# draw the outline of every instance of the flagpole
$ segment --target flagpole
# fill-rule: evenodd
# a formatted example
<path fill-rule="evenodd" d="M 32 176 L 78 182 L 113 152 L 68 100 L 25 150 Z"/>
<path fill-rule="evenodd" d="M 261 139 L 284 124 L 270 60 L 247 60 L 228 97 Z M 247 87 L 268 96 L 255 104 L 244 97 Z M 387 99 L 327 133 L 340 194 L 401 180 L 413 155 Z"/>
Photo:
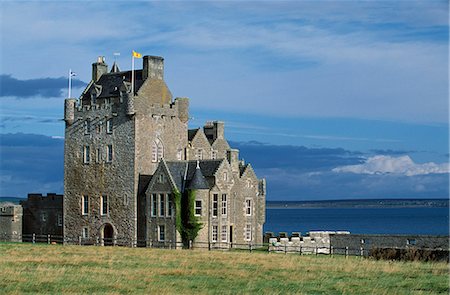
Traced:
<path fill-rule="evenodd" d="M 134 96 L 134 55 L 132 55 L 132 73 L 131 84 L 132 82 L 131 89 L 131 95 Z"/>
<path fill-rule="evenodd" d="M 71 98 L 71 82 L 72 72 L 70 68 L 69 70 L 69 85 L 68 94 L 68 98 Z"/>

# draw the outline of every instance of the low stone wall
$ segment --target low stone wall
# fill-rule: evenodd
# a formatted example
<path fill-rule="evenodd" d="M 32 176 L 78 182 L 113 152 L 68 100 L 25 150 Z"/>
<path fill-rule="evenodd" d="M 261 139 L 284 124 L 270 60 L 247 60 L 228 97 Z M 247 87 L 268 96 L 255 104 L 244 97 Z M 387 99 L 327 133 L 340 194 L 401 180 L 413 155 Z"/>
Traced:
<path fill-rule="evenodd" d="M 286 236 L 284 237 L 268 237 L 269 248 L 269 252 L 291 253 L 308 254 L 332 254 L 333 250 L 330 241 L 330 235 L 336 234 L 343 235 L 349 235 L 350 232 L 321 231 L 314 231 L 310 232 L 308 236 L 302 236 L 298 233 L 294 233 L 291 237 L 285 237 L 288 235 L 284 234 L 280 236 Z"/>

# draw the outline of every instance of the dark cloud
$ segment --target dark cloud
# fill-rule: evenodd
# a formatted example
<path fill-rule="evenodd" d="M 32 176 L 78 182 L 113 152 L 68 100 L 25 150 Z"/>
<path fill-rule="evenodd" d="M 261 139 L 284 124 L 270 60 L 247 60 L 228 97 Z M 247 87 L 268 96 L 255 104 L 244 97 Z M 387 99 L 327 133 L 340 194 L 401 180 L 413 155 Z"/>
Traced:
<path fill-rule="evenodd" d="M 62 77 L 58 78 L 42 78 L 23 80 L 16 79 L 10 75 L 1 74 L 0 77 L 0 97 L 10 96 L 20 98 L 27 98 L 39 96 L 40 97 L 58 97 L 63 95 L 63 91 L 67 88 L 68 82 L 67 78 Z M 74 88 L 86 86 L 86 83 L 77 79 L 72 79 L 72 85 Z"/>
<path fill-rule="evenodd" d="M 340 148 L 310 148 L 302 146 L 280 145 L 274 145 L 266 144 L 254 141 L 249 142 L 230 142 L 231 146 L 240 150 L 240 157 L 251 163 L 253 167 L 262 168 L 273 168 L 278 167 L 289 168 L 293 168 L 304 171 L 315 171 L 329 169 L 339 166 L 360 164 L 366 161 L 361 152 L 350 151 Z"/>
<path fill-rule="evenodd" d="M 18 134 L 0 134 L 0 195 L 5 196 L 24 197 L 27 193 L 34 192 L 42 193 L 51 192 L 63 193 L 63 160 L 64 141 L 61 139 L 57 139 L 42 135 L 16 133 Z"/>

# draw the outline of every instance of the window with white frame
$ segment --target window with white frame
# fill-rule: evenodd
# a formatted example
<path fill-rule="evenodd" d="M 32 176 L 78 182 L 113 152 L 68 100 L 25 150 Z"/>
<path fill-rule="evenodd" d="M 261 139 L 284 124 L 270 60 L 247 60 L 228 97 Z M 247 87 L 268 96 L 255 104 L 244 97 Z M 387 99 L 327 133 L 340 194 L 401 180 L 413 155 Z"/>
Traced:
<path fill-rule="evenodd" d="M 246 183 L 247 188 L 250 188 L 251 186 L 251 181 L 252 180 L 248 179 L 247 178 Z"/>
<path fill-rule="evenodd" d="M 212 228 L 212 242 L 217 242 L 218 238 L 218 227 L 217 225 L 213 225 Z"/>
<path fill-rule="evenodd" d="M 213 208 L 212 215 L 213 217 L 217 217 L 218 215 L 218 194 L 213 194 Z"/>
<path fill-rule="evenodd" d="M 182 149 L 178 149 L 177 152 L 177 160 L 182 160 L 183 156 L 183 150 Z"/>
<path fill-rule="evenodd" d="M 162 142 L 158 139 L 154 141 L 152 145 L 152 162 L 157 162 L 164 157 L 164 148 Z"/>
<path fill-rule="evenodd" d="M 203 158 L 203 150 L 201 149 L 197 149 L 196 152 L 196 159 L 198 160 L 202 160 Z"/>
<path fill-rule="evenodd" d="M 165 217 L 165 195 L 163 194 L 158 195 L 160 196 L 160 209 L 159 216 L 163 217 L 164 215 Z"/>
<path fill-rule="evenodd" d="M 108 196 L 106 195 L 102 195 L 101 198 L 101 215 L 107 215 L 109 213 L 109 209 Z"/>
<path fill-rule="evenodd" d="M 228 181 L 228 175 L 226 171 L 224 172 L 223 173 L 223 179 L 224 181 Z"/>
<path fill-rule="evenodd" d="M 244 231 L 245 235 L 244 238 L 246 241 L 250 241 L 252 236 L 252 231 L 251 224 L 246 224 L 245 229 L 245 233 Z"/>
<path fill-rule="evenodd" d="M 90 119 L 86 119 L 84 122 L 84 134 L 86 135 L 90 134 L 91 130 L 91 123 Z"/>
<path fill-rule="evenodd" d="M 202 214 L 202 201 L 200 200 L 195 200 L 195 206 L 194 215 L 197 216 L 201 216 Z"/>
<path fill-rule="evenodd" d="M 172 217 L 173 213 L 173 204 L 172 200 L 171 195 L 167 195 L 167 211 L 168 209 L 167 215 L 168 217 Z"/>
<path fill-rule="evenodd" d="M 113 124 L 112 119 L 108 119 L 106 122 L 106 131 L 109 135 L 110 134 L 113 132 Z"/>
<path fill-rule="evenodd" d="M 96 163 L 102 162 L 101 161 L 101 149 L 99 148 L 97 148 L 96 153 Z"/>
<path fill-rule="evenodd" d="M 227 196 L 226 194 L 222 194 L 221 211 L 221 215 L 227 215 Z"/>
<path fill-rule="evenodd" d="M 90 162 L 90 146 L 84 146 L 83 149 L 83 161 L 85 164 L 89 164 Z"/>
<path fill-rule="evenodd" d="M 107 145 L 107 162 L 112 162 L 113 160 L 113 146 L 111 145 Z"/>
<path fill-rule="evenodd" d="M 223 242 L 227 242 L 227 225 L 222 225 L 221 230 L 221 241 Z"/>
<path fill-rule="evenodd" d="M 83 227 L 82 230 L 82 238 L 86 239 L 87 238 L 89 237 L 89 231 L 88 227 Z"/>
<path fill-rule="evenodd" d="M 252 200 L 250 199 L 246 199 L 245 202 L 245 213 L 247 216 L 251 216 L 252 214 Z"/>
<path fill-rule="evenodd" d="M 161 241 L 165 241 L 165 226 L 163 225 L 159 225 L 158 228 L 158 240 Z"/>
<path fill-rule="evenodd" d="M 82 198 L 82 215 L 88 215 L 89 213 L 89 197 L 87 195 L 83 195 Z"/>
<path fill-rule="evenodd" d="M 152 198 L 151 202 L 152 206 L 151 211 L 151 216 L 156 216 L 157 214 L 157 194 L 152 194 L 151 197 Z"/>

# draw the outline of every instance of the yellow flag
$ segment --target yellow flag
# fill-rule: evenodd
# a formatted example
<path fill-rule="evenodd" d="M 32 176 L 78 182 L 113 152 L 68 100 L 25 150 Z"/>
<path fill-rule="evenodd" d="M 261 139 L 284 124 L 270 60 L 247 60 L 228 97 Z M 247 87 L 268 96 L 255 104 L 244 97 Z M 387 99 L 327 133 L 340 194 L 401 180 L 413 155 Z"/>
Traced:
<path fill-rule="evenodd" d="M 142 58 L 142 54 L 137 52 L 133 50 L 132 52 L 132 56 L 136 58 Z"/>

